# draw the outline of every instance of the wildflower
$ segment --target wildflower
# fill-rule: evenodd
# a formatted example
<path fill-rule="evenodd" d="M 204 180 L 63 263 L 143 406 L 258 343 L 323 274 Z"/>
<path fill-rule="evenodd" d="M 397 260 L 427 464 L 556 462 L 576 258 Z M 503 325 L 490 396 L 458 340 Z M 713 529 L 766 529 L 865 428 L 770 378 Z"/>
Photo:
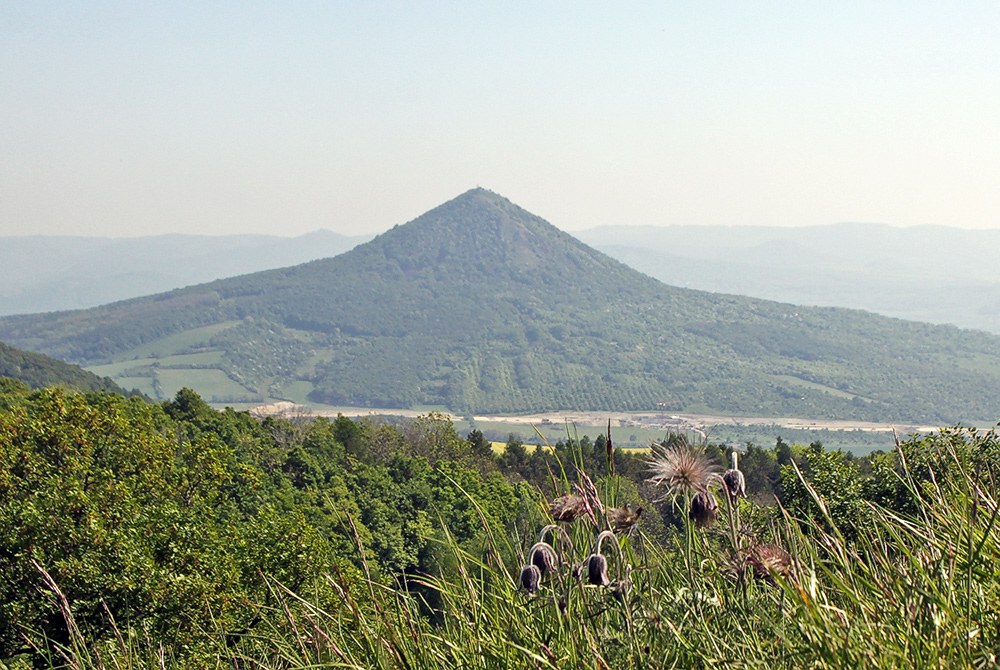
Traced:
<path fill-rule="evenodd" d="M 571 494 L 567 494 L 552 500 L 549 504 L 549 508 L 552 515 L 555 520 L 560 521 L 572 522 L 589 511 L 589 507 L 585 499 L 579 495 Z"/>
<path fill-rule="evenodd" d="M 688 517 L 699 527 L 709 526 L 716 521 L 718 517 L 718 504 L 714 495 L 707 488 L 697 493 L 692 499 Z"/>
<path fill-rule="evenodd" d="M 519 577 L 519 587 L 523 589 L 533 596 L 540 589 L 541 575 L 540 569 L 535 564 L 530 564 L 522 567 Z"/>
<path fill-rule="evenodd" d="M 538 568 L 542 577 L 554 573 L 558 562 L 558 558 L 555 551 L 552 546 L 545 542 L 540 541 L 531 547 L 528 556 L 528 563 Z"/>
<path fill-rule="evenodd" d="M 609 508 L 606 513 L 609 522 L 613 531 L 619 533 L 628 533 L 632 531 L 639 519 L 643 511 L 642 507 L 635 508 L 632 504 L 626 504 L 621 508 Z"/>
<path fill-rule="evenodd" d="M 592 586 L 609 586 L 611 582 L 608 575 L 608 565 L 607 560 L 601 552 L 601 546 L 604 539 L 608 537 L 614 538 L 614 534 L 610 531 L 603 531 L 597 536 L 594 552 L 586 560 L 581 563 L 576 565 L 573 572 L 577 578 L 582 578 L 585 570 L 586 574 L 587 583 Z"/>
<path fill-rule="evenodd" d="M 608 574 L 608 567 L 607 560 L 603 555 L 598 553 L 590 556 L 587 560 L 587 577 L 589 585 L 600 586 L 607 586 L 611 583 Z"/>
<path fill-rule="evenodd" d="M 675 499 L 682 494 L 691 494 L 706 490 L 711 476 L 716 473 L 717 468 L 707 456 L 702 448 L 691 445 L 684 439 L 679 439 L 672 446 L 664 447 L 647 462 L 652 475 L 648 480 L 656 485 L 664 485 L 668 496 Z"/>
<path fill-rule="evenodd" d="M 732 467 L 723 474 L 723 481 L 730 500 L 734 500 L 740 497 L 746 498 L 744 474 L 738 469 L 738 454 L 735 450 L 731 453 L 732 461 Z"/>

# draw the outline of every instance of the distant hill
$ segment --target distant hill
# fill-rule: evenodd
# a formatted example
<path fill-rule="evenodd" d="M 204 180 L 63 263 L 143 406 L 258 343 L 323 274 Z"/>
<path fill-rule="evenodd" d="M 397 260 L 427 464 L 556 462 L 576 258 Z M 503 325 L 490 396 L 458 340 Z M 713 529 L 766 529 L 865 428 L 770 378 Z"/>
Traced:
<path fill-rule="evenodd" d="M 941 226 L 892 227 L 884 224 L 843 223 L 831 225 L 790 228 L 743 226 L 604 226 L 572 233 L 584 242 L 633 267 L 668 284 L 716 292 L 731 293 L 798 304 L 858 308 L 900 318 L 1000 332 L 1000 230 L 966 230 Z"/>
<path fill-rule="evenodd" d="M 170 235 L 115 239 L 111 238 L 48 236 L 0 237 L 0 315 L 32 313 L 85 308 L 262 270 L 288 266 L 342 253 L 373 236 L 345 236 L 322 230 L 292 238 L 261 235 L 203 236 L 197 235 Z"/>
<path fill-rule="evenodd" d="M 128 395 L 126 391 L 110 379 L 100 377 L 79 367 L 41 354 L 19 350 L 0 342 L 0 379 L 5 377 L 17 379 L 33 389 L 55 386 L 81 391 L 106 391 Z"/>
<path fill-rule="evenodd" d="M 513 412 L 572 409 L 647 410 L 918 422 L 993 421 L 1000 416 L 1000 338 L 989 334 L 899 320 L 853 310 L 813 308 L 667 286 L 614 260 L 493 193 L 477 188 L 338 257 L 222 280 L 81 311 L 0 318 L 0 339 L 70 360 L 162 399 L 186 384 L 216 403 L 285 399 L 367 407 L 446 407 L 459 412 Z"/>
<path fill-rule="evenodd" d="M 750 226 L 604 226 L 572 233 L 579 240 L 638 270 L 671 285 L 798 304 L 864 309 L 889 316 L 1000 333 L 1000 230 L 975 231 L 941 226 L 892 227 L 884 224 L 847 223 L 793 228 Z M 203 236 L 171 235 L 121 239 L 35 236 L 0 238 L 0 316 L 85 308 L 224 278 L 292 265 L 341 254 L 373 236 L 345 237 L 329 231 L 318 231 L 295 238 L 258 235 Z"/>

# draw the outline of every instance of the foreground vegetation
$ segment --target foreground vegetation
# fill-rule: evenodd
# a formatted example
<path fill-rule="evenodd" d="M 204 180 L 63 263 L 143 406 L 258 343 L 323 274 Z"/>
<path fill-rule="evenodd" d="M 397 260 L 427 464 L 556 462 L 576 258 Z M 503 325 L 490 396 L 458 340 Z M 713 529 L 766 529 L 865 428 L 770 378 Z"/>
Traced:
<path fill-rule="evenodd" d="M 0 662 L 9 667 L 140 668 L 180 667 L 349 668 L 481 667 L 604 668 L 645 667 L 994 667 L 1000 639 L 1000 546 L 996 497 L 1000 445 L 995 435 L 957 428 L 901 443 L 895 451 L 860 460 L 813 445 L 750 446 L 728 471 L 729 450 L 668 434 L 648 465 L 613 448 L 608 436 L 566 438 L 551 451 L 529 450 L 514 439 L 498 460 L 480 433 L 459 437 L 449 422 L 431 415 L 408 424 L 339 420 L 257 421 L 242 412 L 215 412 L 189 390 L 160 405 L 103 393 L 76 395 L 6 383 L 0 401 Z"/>

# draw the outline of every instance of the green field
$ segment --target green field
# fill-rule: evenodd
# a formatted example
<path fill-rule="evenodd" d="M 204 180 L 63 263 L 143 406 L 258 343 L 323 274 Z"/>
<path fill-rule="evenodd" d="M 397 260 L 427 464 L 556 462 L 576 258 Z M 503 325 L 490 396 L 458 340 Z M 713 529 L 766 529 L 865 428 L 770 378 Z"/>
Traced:
<path fill-rule="evenodd" d="M 308 394 L 312 391 L 314 387 L 312 383 L 307 381 L 294 381 L 280 388 L 280 394 L 288 400 L 295 403 L 303 405 L 307 405 L 311 404 L 308 398 Z"/>
<path fill-rule="evenodd" d="M 253 402 L 255 398 L 260 398 L 255 402 L 263 402 L 264 399 L 228 378 L 222 370 L 212 369 L 201 370 L 195 369 L 160 369 L 158 375 L 162 399 L 173 398 L 180 389 L 184 387 L 192 388 L 207 399 L 211 399 L 215 403 L 229 404 L 226 399 L 232 398 L 234 403 L 239 399 Z"/>
<path fill-rule="evenodd" d="M 748 442 L 765 447 L 773 447 L 780 436 L 787 443 L 808 444 L 819 441 L 828 449 L 850 452 L 857 456 L 862 456 L 877 450 L 890 451 L 895 446 L 892 432 L 813 430 L 791 429 L 773 425 L 719 426 L 711 426 L 705 434 L 709 442 L 743 447 Z M 606 431 L 605 427 L 556 424 L 536 424 L 526 423 L 455 420 L 456 431 L 466 434 L 474 428 L 482 431 L 487 438 L 493 441 L 504 443 L 507 436 L 513 434 L 516 438 L 529 445 L 540 443 L 539 432 L 550 445 L 570 437 L 577 439 L 587 436 L 592 440 Z M 662 441 L 666 436 L 667 430 L 630 427 L 612 427 L 612 439 L 614 446 L 626 449 L 648 449 L 653 443 Z"/>
<path fill-rule="evenodd" d="M 89 366 L 84 369 L 100 376 L 108 376 L 116 379 L 128 377 L 128 371 L 149 366 L 160 361 L 158 358 L 138 358 L 136 359 L 101 365 Z"/>
<path fill-rule="evenodd" d="M 115 356 L 116 361 L 146 357 L 163 358 L 183 352 L 187 352 L 194 348 L 207 346 L 212 337 L 223 331 L 240 323 L 239 321 L 229 321 L 186 331 L 158 339 L 141 345 Z"/>

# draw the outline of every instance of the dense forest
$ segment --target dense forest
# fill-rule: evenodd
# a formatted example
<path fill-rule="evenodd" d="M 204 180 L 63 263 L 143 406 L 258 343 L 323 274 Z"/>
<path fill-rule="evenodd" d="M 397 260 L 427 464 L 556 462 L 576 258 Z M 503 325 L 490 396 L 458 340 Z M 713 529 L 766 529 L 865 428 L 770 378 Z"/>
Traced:
<path fill-rule="evenodd" d="M 996 419 L 1000 414 L 1000 338 L 991 334 L 896 320 L 852 310 L 804 307 L 667 286 L 604 255 L 497 195 L 477 188 L 338 257 L 203 284 L 86 310 L 0 318 L 0 338 L 17 346 L 81 364 L 161 401 L 171 399 L 181 387 L 193 388 L 212 404 L 255 403 L 273 399 L 373 408 L 442 408 L 464 415 L 570 410 L 650 411 L 662 406 L 674 411 L 742 416 L 790 416 L 943 425 Z"/>
<path fill-rule="evenodd" d="M 30 387 L 36 389 L 55 385 L 80 391 L 97 391 L 101 390 L 129 395 L 126 391 L 112 380 L 106 377 L 100 377 L 77 366 L 44 355 L 17 349 L 0 342 L 0 378 L 6 377 L 19 380 Z"/>
<path fill-rule="evenodd" d="M 897 667 L 903 664 L 986 667 L 997 647 L 1000 543 L 997 536 L 996 465 L 1000 448 L 995 435 L 957 428 L 901 443 L 895 451 L 859 459 L 812 444 L 745 445 L 734 464 L 731 450 L 681 434 L 667 434 L 651 455 L 634 456 L 613 447 L 614 435 L 568 436 L 550 448 L 528 447 L 514 438 L 496 455 L 478 430 L 462 436 L 440 414 L 404 421 L 309 418 L 259 420 L 244 412 L 214 410 L 187 388 L 161 404 L 104 392 L 76 393 L 4 380 L 0 399 L 0 661 L 9 667 L 218 667 L 520 667 L 695 667 L 739 661 L 744 667 Z"/>

